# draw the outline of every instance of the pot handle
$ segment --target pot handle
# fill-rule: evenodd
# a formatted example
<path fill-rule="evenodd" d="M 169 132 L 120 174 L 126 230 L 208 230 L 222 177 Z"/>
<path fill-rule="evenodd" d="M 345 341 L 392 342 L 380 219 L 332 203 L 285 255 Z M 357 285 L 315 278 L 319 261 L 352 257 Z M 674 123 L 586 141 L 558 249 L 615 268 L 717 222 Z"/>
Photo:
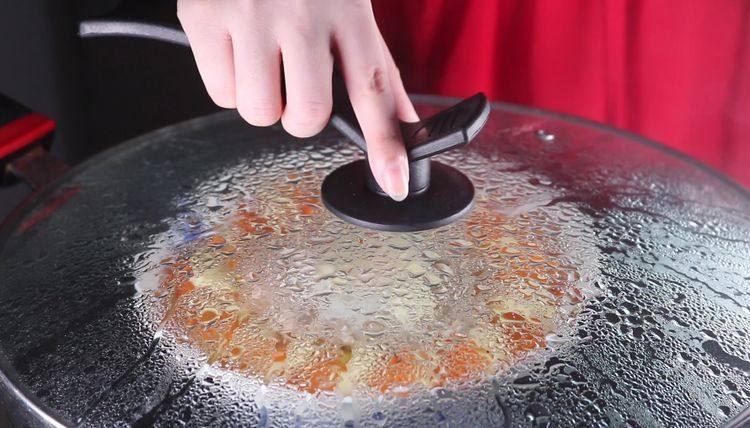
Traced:
<path fill-rule="evenodd" d="M 114 19 L 94 19 L 90 20 L 82 21 L 79 25 L 78 33 L 81 38 L 89 38 L 113 36 L 142 38 L 166 42 L 186 47 L 190 46 L 186 35 L 182 30 L 159 24 L 134 21 L 129 21 Z"/>
<path fill-rule="evenodd" d="M 0 127 L 0 183 L 11 182 L 10 177 L 16 177 L 26 182 L 32 190 L 36 190 L 51 182 L 69 169 L 68 165 L 47 151 L 50 141 L 49 137 L 55 129 L 55 122 L 48 118 L 36 113 L 31 113 L 10 122 Z"/>

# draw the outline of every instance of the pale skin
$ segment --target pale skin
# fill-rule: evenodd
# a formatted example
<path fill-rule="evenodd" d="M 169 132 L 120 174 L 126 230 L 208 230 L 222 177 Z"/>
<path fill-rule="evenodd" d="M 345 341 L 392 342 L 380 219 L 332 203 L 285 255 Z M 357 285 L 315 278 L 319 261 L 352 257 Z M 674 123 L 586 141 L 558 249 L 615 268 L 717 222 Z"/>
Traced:
<path fill-rule="evenodd" d="M 377 26 L 369 0 L 178 0 L 178 16 L 190 42 L 200 74 L 210 97 L 220 107 L 237 110 L 244 120 L 255 126 L 269 126 L 279 121 L 287 132 L 298 137 L 310 137 L 320 132 L 328 122 L 332 107 L 332 74 L 335 61 L 343 74 L 352 105 L 367 142 L 369 163 L 378 184 L 396 201 L 404 200 L 408 192 L 408 164 L 399 128 L 398 121 L 415 122 L 418 117 L 407 95 L 395 64 Z M 286 101 L 282 100 L 282 69 Z"/>

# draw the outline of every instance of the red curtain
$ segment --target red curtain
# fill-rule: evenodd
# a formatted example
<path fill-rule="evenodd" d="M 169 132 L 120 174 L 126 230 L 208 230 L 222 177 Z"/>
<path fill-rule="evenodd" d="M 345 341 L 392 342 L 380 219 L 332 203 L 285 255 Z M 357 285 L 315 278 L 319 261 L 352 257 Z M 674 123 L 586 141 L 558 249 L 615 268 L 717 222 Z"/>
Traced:
<path fill-rule="evenodd" d="M 750 0 L 375 0 L 376 18 L 403 74 L 407 91 L 464 97 L 481 90 L 493 99 L 532 106 L 581 116 L 635 132 L 684 152 L 724 172 L 750 188 Z"/>

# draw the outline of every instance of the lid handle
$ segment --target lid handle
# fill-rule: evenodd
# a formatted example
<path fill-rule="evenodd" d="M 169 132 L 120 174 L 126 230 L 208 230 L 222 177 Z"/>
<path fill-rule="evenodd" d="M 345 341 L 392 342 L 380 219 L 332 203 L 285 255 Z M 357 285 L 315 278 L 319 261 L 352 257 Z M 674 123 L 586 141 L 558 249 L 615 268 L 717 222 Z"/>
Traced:
<path fill-rule="evenodd" d="M 478 134 L 487 120 L 490 108 L 487 98 L 483 93 L 478 93 L 473 96 L 424 120 L 414 123 L 402 123 L 402 129 L 409 159 L 412 162 L 430 157 L 467 144 Z"/>
<path fill-rule="evenodd" d="M 401 130 L 409 161 L 413 162 L 433 156 L 454 148 L 468 144 L 481 130 L 488 118 L 490 109 L 489 103 L 484 93 L 478 93 L 426 119 L 413 123 L 401 122 Z M 343 78 L 335 70 L 334 81 L 334 113 L 330 123 L 363 151 L 367 152 L 366 142 L 348 97 Z"/>
<path fill-rule="evenodd" d="M 412 162 L 427 158 L 469 143 L 479 132 L 488 118 L 489 110 L 489 104 L 486 97 L 483 93 L 478 93 L 473 96 L 424 120 L 412 123 L 401 122 L 401 130 L 409 161 Z M 331 124 L 359 147 L 362 151 L 367 152 L 365 140 L 356 119 L 350 118 L 338 107 L 331 120 Z M 340 106 L 340 102 L 335 105 Z"/>

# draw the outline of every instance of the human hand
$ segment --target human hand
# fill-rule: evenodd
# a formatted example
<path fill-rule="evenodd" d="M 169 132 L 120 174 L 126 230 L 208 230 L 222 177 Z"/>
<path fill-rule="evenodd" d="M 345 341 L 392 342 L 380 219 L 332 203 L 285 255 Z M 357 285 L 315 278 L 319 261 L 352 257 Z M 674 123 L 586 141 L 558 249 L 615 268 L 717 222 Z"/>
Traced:
<path fill-rule="evenodd" d="M 236 108 L 245 120 L 254 126 L 268 126 L 280 120 L 287 132 L 298 137 L 310 137 L 321 131 L 329 121 L 332 105 L 332 77 L 334 57 L 338 60 L 354 110 L 367 142 L 368 158 L 374 177 L 383 190 L 395 200 L 402 200 L 408 195 L 408 164 L 398 121 L 414 122 L 419 119 L 407 95 L 394 62 L 376 24 L 370 2 L 362 0 L 178 0 L 178 16 L 190 42 L 200 74 L 211 98 L 218 105 L 225 108 Z M 283 63 L 286 104 L 282 106 L 281 73 Z"/>

